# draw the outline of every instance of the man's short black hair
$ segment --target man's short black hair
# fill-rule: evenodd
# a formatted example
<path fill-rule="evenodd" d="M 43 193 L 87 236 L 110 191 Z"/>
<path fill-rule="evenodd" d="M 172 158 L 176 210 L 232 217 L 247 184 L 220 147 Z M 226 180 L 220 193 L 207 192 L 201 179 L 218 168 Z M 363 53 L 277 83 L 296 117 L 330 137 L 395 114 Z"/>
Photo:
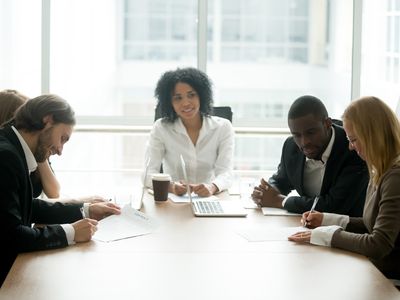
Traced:
<path fill-rule="evenodd" d="M 311 114 L 324 120 L 328 117 L 328 114 L 326 108 L 320 99 L 310 95 L 305 95 L 296 99 L 291 106 L 288 113 L 288 119 L 295 119 Z"/>
<path fill-rule="evenodd" d="M 212 113 L 213 102 L 212 83 L 206 74 L 198 69 L 189 67 L 187 68 L 179 68 L 175 70 L 165 72 L 158 81 L 155 91 L 155 96 L 158 100 L 157 105 L 157 110 L 160 111 L 161 117 L 168 122 L 173 122 L 178 118 L 172 106 L 172 95 L 177 82 L 185 83 L 191 86 L 199 96 L 200 104 L 200 113 L 204 116 L 208 116 Z"/>
<path fill-rule="evenodd" d="M 76 122 L 74 112 L 69 104 L 59 96 L 51 94 L 45 94 L 47 95 L 42 95 L 27 101 L 26 103 L 19 107 L 15 114 L 14 122 L 13 123 L 16 129 L 22 129 L 31 132 L 42 130 L 45 126 L 43 119 L 50 114 L 55 125 L 60 123 L 70 125 L 75 125 Z"/>

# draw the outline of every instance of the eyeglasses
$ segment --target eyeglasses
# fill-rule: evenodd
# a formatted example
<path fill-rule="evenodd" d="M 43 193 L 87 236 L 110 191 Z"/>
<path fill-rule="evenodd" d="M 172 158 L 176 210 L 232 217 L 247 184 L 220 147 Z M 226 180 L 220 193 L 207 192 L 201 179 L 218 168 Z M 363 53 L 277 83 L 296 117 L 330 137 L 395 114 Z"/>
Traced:
<path fill-rule="evenodd" d="M 347 137 L 348 142 L 354 147 L 357 140 L 356 138 L 350 139 L 352 138 Z"/>

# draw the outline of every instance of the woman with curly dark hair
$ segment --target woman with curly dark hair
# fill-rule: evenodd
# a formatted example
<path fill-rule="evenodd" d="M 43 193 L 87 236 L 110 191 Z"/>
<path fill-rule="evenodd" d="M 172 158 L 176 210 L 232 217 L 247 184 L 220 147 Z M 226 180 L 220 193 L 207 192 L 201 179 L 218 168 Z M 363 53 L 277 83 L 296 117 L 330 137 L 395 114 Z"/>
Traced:
<path fill-rule="evenodd" d="M 228 120 L 211 115 L 213 102 L 211 82 L 205 73 L 195 68 L 179 68 L 173 71 L 166 71 L 158 81 L 154 96 L 158 99 L 157 108 L 162 117 L 154 123 L 146 152 L 146 160 L 151 157 L 148 174 L 159 172 L 161 164 L 165 173 L 171 174 L 172 181 L 168 191 L 177 195 L 183 195 L 186 191 L 186 185 L 180 181 L 183 177 L 179 158 L 182 154 L 186 164 L 191 190 L 198 195 L 203 197 L 212 195 L 229 187 L 232 182 L 232 162 L 234 142 L 234 135 L 232 125 Z M 146 186 L 151 186 L 150 174 L 146 179 Z"/>

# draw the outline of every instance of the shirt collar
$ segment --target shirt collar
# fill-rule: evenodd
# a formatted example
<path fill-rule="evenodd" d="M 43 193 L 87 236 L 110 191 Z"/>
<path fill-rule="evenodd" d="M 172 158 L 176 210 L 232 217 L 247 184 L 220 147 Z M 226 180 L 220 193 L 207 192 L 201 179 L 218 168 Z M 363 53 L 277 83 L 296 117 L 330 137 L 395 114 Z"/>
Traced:
<path fill-rule="evenodd" d="M 36 170 L 37 166 L 38 166 L 35 158 L 32 152 L 22 136 L 20 134 L 17 129 L 13 126 L 11 126 L 11 127 L 19 140 L 23 149 L 25 156 L 25 157 L 29 171 L 29 173 L 31 173 Z"/>
<path fill-rule="evenodd" d="M 218 126 L 217 125 L 217 124 L 212 118 L 208 117 L 202 116 L 202 126 L 200 130 L 200 131 L 204 131 L 208 132 L 208 130 L 212 129 Z M 174 123 L 174 129 L 177 133 L 178 132 L 185 134 L 187 133 L 186 129 L 181 119 L 181 118 L 178 117 Z"/>
<path fill-rule="evenodd" d="M 335 138 L 335 131 L 333 127 L 331 127 L 332 133 L 331 138 L 328 144 L 328 145 L 322 155 L 320 161 L 324 164 L 326 163 L 331 153 L 333 145 Z M 306 156 L 306 161 L 312 160 L 314 159 L 307 158 Z"/>

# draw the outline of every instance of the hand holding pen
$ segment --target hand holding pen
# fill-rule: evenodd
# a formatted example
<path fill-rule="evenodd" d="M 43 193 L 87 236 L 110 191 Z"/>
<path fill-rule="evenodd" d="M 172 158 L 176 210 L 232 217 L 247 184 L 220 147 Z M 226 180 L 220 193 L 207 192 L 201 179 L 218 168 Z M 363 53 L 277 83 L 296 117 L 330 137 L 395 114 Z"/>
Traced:
<path fill-rule="evenodd" d="M 319 196 L 316 196 L 314 200 L 313 204 L 310 210 L 310 211 L 303 213 L 301 221 L 304 227 L 315 228 L 321 226 L 322 222 L 323 214 L 316 211 L 315 212 L 315 208 L 318 202 L 319 198 Z"/>

